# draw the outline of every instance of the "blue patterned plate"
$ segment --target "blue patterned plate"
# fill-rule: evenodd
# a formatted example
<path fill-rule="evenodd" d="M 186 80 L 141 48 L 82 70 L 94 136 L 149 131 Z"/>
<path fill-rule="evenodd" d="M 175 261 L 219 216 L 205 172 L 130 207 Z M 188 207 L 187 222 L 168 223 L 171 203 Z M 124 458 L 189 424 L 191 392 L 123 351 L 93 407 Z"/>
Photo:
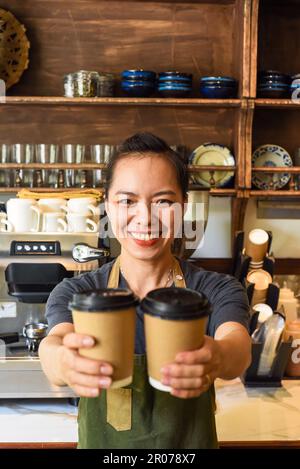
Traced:
<path fill-rule="evenodd" d="M 235 161 L 234 157 L 229 149 L 222 145 L 210 143 L 206 143 L 195 149 L 190 156 L 190 164 L 195 165 L 202 165 L 231 166 L 235 166 Z M 215 187 L 224 187 L 231 181 L 235 173 L 231 171 L 217 171 L 214 173 Z M 208 171 L 193 173 L 192 180 L 196 183 L 206 187 L 210 187 L 211 173 Z"/>
<path fill-rule="evenodd" d="M 294 165 L 291 157 L 285 149 L 277 145 L 267 144 L 259 147 L 255 150 L 252 156 L 252 167 L 291 167 Z M 289 181 L 291 177 L 289 173 L 277 173 L 273 174 L 263 173 L 253 173 L 252 182 L 257 188 L 262 190 L 279 189 L 283 188 Z"/>

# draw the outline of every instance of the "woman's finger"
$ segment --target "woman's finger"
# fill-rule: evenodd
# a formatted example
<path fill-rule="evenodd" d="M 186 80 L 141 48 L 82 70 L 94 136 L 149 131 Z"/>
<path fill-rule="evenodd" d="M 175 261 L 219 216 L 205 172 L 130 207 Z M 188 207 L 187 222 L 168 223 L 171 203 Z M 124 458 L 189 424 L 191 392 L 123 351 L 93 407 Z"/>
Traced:
<path fill-rule="evenodd" d="M 182 352 L 176 356 L 175 360 L 178 364 L 179 363 L 190 365 L 197 364 L 204 364 L 209 363 L 212 359 L 213 357 L 211 349 L 208 347 L 203 347 L 199 349 L 198 350 L 186 352 Z"/>
<path fill-rule="evenodd" d="M 77 353 L 71 350 L 65 349 L 65 352 L 63 356 L 64 365 L 72 370 L 90 375 L 104 375 L 111 376 L 113 372 L 113 367 L 108 363 L 95 360 L 88 358 L 82 357 Z"/>
<path fill-rule="evenodd" d="M 199 389 L 203 387 L 207 386 L 208 381 L 206 377 L 204 376 L 205 377 L 189 378 L 165 378 L 161 381 L 165 385 L 170 386 L 174 389 L 186 390 L 190 390 Z"/>
<path fill-rule="evenodd" d="M 79 373 L 74 371 L 70 371 L 68 377 L 69 385 L 73 386 L 72 387 L 76 386 L 80 386 L 97 389 L 98 388 L 106 388 L 106 389 L 110 386 L 112 381 L 110 377 L 104 376 L 98 376 L 88 375 L 83 373 Z"/>
<path fill-rule="evenodd" d="M 83 386 L 77 385 L 73 385 L 72 388 L 76 395 L 82 397 L 86 397 L 93 398 L 97 397 L 100 395 L 101 389 L 99 388 L 91 388 Z"/>
<path fill-rule="evenodd" d="M 199 377 L 203 376 L 211 371 L 211 365 L 192 365 L 176 364 L 172 364 L 167 366 L 162 369 L 162 377 L 183 378 Z"/>
<path fill-rule="evenodd" d="M 73 349 L 86 348 L 90 348 L 95 345 L 95 340 L 90 336 L 82 334 L 73 333 L 69 333 L 64 336 L 63 341 L 63 345 L 64 345 L 69 348 Z"/>
<path fill-rule="evenodd" d="M 173 389 L 171 390 L 171 394 L 176 397 L 185 399 L 198 397 L 204 392 L 208 390 L 205 388 L 200 388 L 202 389 L 194 390 L 183 390 Z"/>

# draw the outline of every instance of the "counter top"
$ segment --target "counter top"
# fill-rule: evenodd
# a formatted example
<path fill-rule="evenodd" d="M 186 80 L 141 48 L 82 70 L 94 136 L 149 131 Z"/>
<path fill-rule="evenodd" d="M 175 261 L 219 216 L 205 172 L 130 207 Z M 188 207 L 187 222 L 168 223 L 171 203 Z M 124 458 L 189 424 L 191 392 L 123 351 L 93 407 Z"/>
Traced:
<path fill-rule="evenodd" d="M 216 393 L 217 407 L 216 418 L 218 437 L 221 446 L 256 446 L 262 444 L 272 446 L 283 442 L 287 445 L 300 446 L 300 380 L 284 380 L 282 388 L 245 388 L 239 379 L 230 381 L 216 380 Z M 66 399 L 49 399 L 45 400 L 23 399 L 15 400 L 1 399 L 0 404 L 0 447 L 76 447 L 77 437 L 77 408 L 69 404 Z"/>
<path fill-rule="evenodd" d="M 223 443 L 236 442 L 244 443 L 259 442 L 257 443 L 271 442 L 274 444 L 280 442 L 293 443 L 300 445 L 300 380 L 284 380 L 281 388 L 246 388 L 241 382 L 239 378 L 231 381 L 227 381 L 217 380 L 216 385 L 217 412 L 216 417 L 218 436 L 219 441 Z"/>
<path fill-rule="evenodd" d="M 75 447 L 77 440 L 77 407 L 70 405 L 67 399 L 20 399 L 16 400 L 2 399 L 0 402 L 0 446 L 8 447 L 18 443 L 18 447 L 26 447 L 33 443 L 37 447 L 56 447 L 61 445 L 64 447 Z"/>

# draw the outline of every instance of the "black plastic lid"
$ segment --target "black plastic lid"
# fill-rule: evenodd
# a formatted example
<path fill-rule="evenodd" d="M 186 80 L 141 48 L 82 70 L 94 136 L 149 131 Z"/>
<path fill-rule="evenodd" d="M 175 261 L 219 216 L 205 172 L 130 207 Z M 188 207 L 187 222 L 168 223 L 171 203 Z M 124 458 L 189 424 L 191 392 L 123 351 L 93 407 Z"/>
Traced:
<path fill-rule="evenodd" d="M 96 312 L 111 310 L 119 310 L 135 306 L 139 303 L 137 297 L 128 289 L 121 289 L 107 288 L 105 289 L 99 289 L 86 291 L 74 294 L 72 300 L 69 304 L 69 309 L 75 309 L 79 311 Z"/>
<path fill-rule="evenodd" d="M 166 319 L 181 320 L 196 319 L 207 316 L 211 313 L 210 303 L 204 294 L 191 289 L 174 287 L 172 288 L 164 288 L 156 289 L 148 293 L 148 294 L 144 299 L 141 304 L 143 311 L 148 314 Z"/>

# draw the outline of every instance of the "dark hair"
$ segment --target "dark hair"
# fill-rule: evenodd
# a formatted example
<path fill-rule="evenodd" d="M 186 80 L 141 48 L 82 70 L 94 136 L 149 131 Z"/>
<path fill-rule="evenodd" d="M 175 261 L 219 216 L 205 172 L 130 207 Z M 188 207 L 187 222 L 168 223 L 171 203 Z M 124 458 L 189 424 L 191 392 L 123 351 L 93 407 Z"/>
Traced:
<path fill-rule="evenodd" d="M 187 166 L 181 155 L 169 147 L 165 141 L 149 132 L 141 132 L 135 134 L 124 141 L 112 156 L 108 164 L 106 172 L 105 193 L 107 198 L 113 178 L 115 166 L 119 160 L 130 156 L 133 154 L 138 154 L 142 156 L 151 153 L 163 156 L 172 164 L 176 172 L 177 180 L 182 192 L 184 198 L 185 198 L 188 190 L 188 177 Z"/>

